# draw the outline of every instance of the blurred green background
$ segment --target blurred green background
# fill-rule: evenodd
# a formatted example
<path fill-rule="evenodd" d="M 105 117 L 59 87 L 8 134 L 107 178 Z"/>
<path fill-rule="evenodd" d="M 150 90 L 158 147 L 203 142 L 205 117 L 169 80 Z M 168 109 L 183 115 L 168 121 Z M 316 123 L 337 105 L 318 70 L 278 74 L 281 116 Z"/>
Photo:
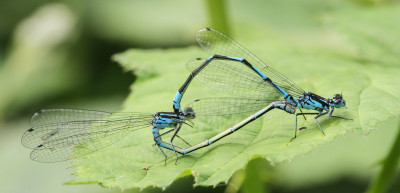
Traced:
<path fill-rule="evenodd" d="M 235 29 L 248 27 L 253 30 L 266 29 L 292 37 L 295 41 L 297 35 L 311 32 L 322 27 L 322 21 L 330 19 L 323 17 L 324 13 L 336 10 L 357 9 L 371 10 L 383 7 L 398 6 L 398 2 L 373 0 L 333 1 L 304 0 L 300 1 L 259 0 L 247 1 L 227 1 L 223 4 L 207 1 L 155 1 L 117 1 L 95 0 L 77 1 L 19 0 L 0 2 L 0 192 L 116 192 L 120 191 L 102 188 L 98 185 L 62 185 L 73 178 L 69 163 L 42 164 L 29 160 L 30 150 L 23 148 L 20 142 L 20 138 L 25 130 L 29 128 L 29 119 L 34 111 L 44 108 L 74 108 L 118 111 L 130 92 L 129 88 L 139 74 L 124 72 L 119 65 L 111 60 L 112 55 L 133 48 L 160 48 L 183 47 L 196 44 L 194 36 L 197 30 L 206 26 L 213 26 L 235 37 Z M 366 190 L 379 168 L 378 164 L 385 157 L 393 143 L 399 127 L 397 119 L 376 125 L 378 129 L 366 137 L 356 133 L 349 134 L 321 147 L 313 152 L 271 168 L 265 160 L 257 159 L 250 162 L 246 170 L 239 171 L 233 176 L 228 185 L 222 184 L 216 187 L 193 187 L 193 178 L 178 179 L 165 192 L 362 192 Z M 398 171 L 397 175 L 387 192 L 400 192 L 400 176 Z M 156 188 L 147 188 L 142 192 L 161 192 Z M 311 43 L 319 38 L 298 41 Z M 136 192 L 140 190 L 126 190 Z"/>

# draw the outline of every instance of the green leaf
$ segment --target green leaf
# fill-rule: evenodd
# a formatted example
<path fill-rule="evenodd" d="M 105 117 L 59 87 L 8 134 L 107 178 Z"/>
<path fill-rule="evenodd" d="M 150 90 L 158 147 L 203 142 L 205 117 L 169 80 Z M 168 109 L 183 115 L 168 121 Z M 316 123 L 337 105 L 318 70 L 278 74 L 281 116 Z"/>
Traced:
<path fill-rule="evenodd" d="M 399 65 L 400 45 L 400 36 L 398 35 L 400 32 L 400 15 L 399 13 L 400 9 L 398 5 L 392 6 L 380 6 L 373 9 L 366 7 L 357 10 L 351 9 L 336 10 L 330 21 L 330 17 L 326 18 L 329 25 L 335 28 L 351 43 L 352 49 L 351 56 L 361 64 L 373 63 L 391 66 L 392 65 Z"/>
<path fill-rule="evenodd" d="M 399 101 L 400 91 L 399 87 L 400 59 L 394 55 L 398 52 L 397 46 L 385 46 L 386 52 L 379 51 L 381 40 L 368 41 L 360 35 L 361 41 L 350 41 L 346 38 L 356 34 L 349 29 L 343 12 L 333 12 L 326 15 L 328 28 L 321 29 L 298 36 L 288 44 L 288 39 L 279 32 L 248 28 L 237 28 L 236 34 L 242 35 L 236 39 L 277 70 L 289 77 L 306 90 L 331 99 L 334 94 L 342 92 L 346 100 L 347 108 L 335 110 L 333 114 L 354 119 L 350 121 L 325 117 L 319 120 L 326 134 L 324 137 L 312 118 L 305 120 L 299 118 L 299 126 L 307 126 L 306 130 L 299 131 L 297 140 L 290 141 L 294 134 L 294 116 L 278 110 L 272 111 L 233 134 L 210 146 L 180 157 L 176 166 L 173 152 L 164 150 L 168 157 L 166 167 L 164 163 L 164 156 L 154 144 L 150 128 L 136 131 L 114 145 L 74 161 L 72 166 L 77 169 L 75 178 L 70 184 L 97 182 L 103 186 L 123 189 L 154 187 L 167 187 L 178 178 L 193 175 L 195 179 L 195 186 L 214 186 L 222 182 L 227 182 L 236 171 L 245 167 L 249 160 L 259 157 L 267 159 L 272 165 L 281 163 L 296 156 L 310 152 L 319 146 L 349 132 L 356 132 L 367 134 L 378 123 L 398 116 L 400 112 L 400 105 Z M 134 49 L 115 55 L 114 59 L 122 64 L 126 70 L 134 71 L 139 77 L 138 81 L 131 87 L 132 93 L 126 101 L 124 111 L 150 112 L 171 111 L 173 96 L 189 75 L 184 66 L 185 62 L 193 58 L 207 55 L 197 47 L 161 50 L 146 50 Z M 196 120 L 194 128 L 183 127 L 179 135 L 190 143 L 195 144 L 209 138 L 233 125 L 246 116 L 244 115 L 231 116 Z M 378 15 L 388 12 L 399 12 L 399 7 L 393 8 L 382 7 L 369 10 L 345 10 L 348 14 L 358 21 L 351 21 L 358 24 L 365 23 L 365 28 L 376 28 L 372 25 L 367 25 L 369 19 L 374 18 L 380 22 Z M 183 99 L 183 106 L 196 98 L 225 95 L 212 90 L 195 80 L 191 84 Z M 376 50 L 375 55 L 365 55 L 357 48 Z M 396 33 L 387 33 L 385 39 L 396 38 Z M 176 139 L 178 146 L 185 146 Z M 310 44 L 310 40 L 318 40 Z M 398 26 L 393 25 L 396 31 Z"/>
<path fill-rule="evenodd" d="M 400 92 L 398 83 L 398 69 L 400 66 L 400 43 L 400 35 L 400 5 L 393 6 L 380 6 L 373 9 L 368 7 L 360 9 L 346 9 L 337 11 L 334 15 L 333 25 L 351 45 L 353 51 L 348 53 L 349 59 L 357 62 L 360 66 L 358 70 L 363 74 L 367 76 L 368 86 L 360 94 L 360 103 L 359 112 L 369 112 L 359 114 L 360 120 L 360 124 L 364 132 L 368 132 L 371 127 L 375 127 L 375 123 L 383 121 L 393 116 L 398 117 L 398 111 L 396 108 L 400 108 L 400 103 L 395 102 L 399 100 Z"/>

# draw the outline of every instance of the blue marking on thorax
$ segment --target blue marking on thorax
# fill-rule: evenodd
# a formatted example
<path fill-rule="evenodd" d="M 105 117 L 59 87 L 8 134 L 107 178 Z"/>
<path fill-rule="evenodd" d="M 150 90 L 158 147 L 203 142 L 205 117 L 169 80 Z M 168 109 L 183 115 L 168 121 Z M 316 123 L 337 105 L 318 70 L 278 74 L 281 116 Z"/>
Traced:
<path fill-rule="evenodd" d="M 329 110 L 329 105 L 318 96 L 319 97 L 314 97 L 317 99 L 313 99 L 313 94 L 307 92 L 305 95 L 299 98 L 299 105 L 297 105 L 298 107 L 307 109 L 314 110 L 321 112 L 324 110 L 330 111 Z"/>
<path fill-rule="evenodd" d="M 242 58 L 234 57 L 226 56 L 226 57 L 231 59 L 234 60 L 242 62 L 244 59 Z"/>
<path fill-rule="evenodd" d="M 177 125 L 177 120 L 179 120 L 181 119 L 178 115 L 174 114 L 170 114 L 160 113 L 159 115 L 155 117 L 152 123 L 153 126 L 159 128 L 157 129 L 162 129 L 168 127 L 172 127 Z"/>
<path fill-rule="evenodd" d="M 308 100 L 310 102 L 306 103 L 306 106 L 310 108 L 310 109 L 313 108 L 313 110 L 322 109 L 323 109 L 323 105 L 319 102 L 311 98 Z"/>

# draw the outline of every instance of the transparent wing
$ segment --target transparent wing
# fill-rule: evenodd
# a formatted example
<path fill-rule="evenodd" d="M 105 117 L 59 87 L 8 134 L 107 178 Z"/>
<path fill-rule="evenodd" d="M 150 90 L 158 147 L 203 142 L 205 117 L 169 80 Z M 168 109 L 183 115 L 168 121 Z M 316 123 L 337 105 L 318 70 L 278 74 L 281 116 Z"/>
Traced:
<path fill-rule="evenodd" d="M 213 29 L 209 28 L 205 28 L 198 31 L 196 35 L 196 38 L 200 46 L 211 54 L 216 54 L 226 56 L 237 57 L 245 59 L 267 76 L 274 82 L 287 92 L 294 97 L 298 97 L 303 95 L 304 91 L 292 81 L 277 71 L 273 69 L 267 65 L 261 60 L 245 48 L 224 34 Z"/>
<path fill-rule="evenodd" d="M 43 125 L 55 123 L 59 123 L 75 121 L 94 120 L 98 120 L 102 118 L 103 117 L 109 116 L 113 113 L 108 112 L 94 111 L 89 110 L 71 109 L 43 109 L 34 113 L 34 114 L 31 119 L 31 126 L 34 127 L 39 125 Z"/>
<path fill-rule="evenodd" d="M 263 80 L 259 75 L 255 73 L 249 68 L 245 65 L 239 62 L 233 61 L 223 60 L 225 61 L 217 60 L 212 60 L 208 65 L 199 72 L 195 77 L 207 85 L 217 90 L 225 92 L 239 97 L 250 98 L 262 99 L 267 100 L 275 100 L 281 96 L 271 85 Z M 188 62 L 186 66 L 188 70 L 192 71 L 205 61 L 204 59 L 198 58 Z"/>
<path fill-rule="evenodd" d="M 222 97 L 217 98 L 206 98 L 198 99 L 188 104 L 187 107 L 191 107 L 193 109 L 196 116 L 215 116 L 228 115 L 244 113 L 254 113 L 259 110 L 270 104 L 272 100 L 253 99 L 245 98 L 238 98 Z"/>
<path fill-rule="evenodd" d="M 108 116 L 103 112 L 81 110 L 59 109 L 53 109 L 49 110 L 44 110 L 44 115 L 35 113 L 33 119 L 49 120 L 43 122 L 43 124 L 35 126 L 25 132 L 21 140 L 24 147 L 32 148 L 31 159 L 42 162 L 53 162 L 62 161 L 79 157 L 108 146 L 114 143 L 122 138 L 132 131 L 151 126 L 153 115 L 149 114 L 133 113 L 108 113 Z M 88 120 L 98 113 L 103 114 L 95 120 Z M 70 118 L 78 115 L 82 116 L 76 121 L 70 121 Z M 66 122 L 53 122 L 56 120 Z M 51 117 L 55 118 L 47 119 Z M 66 114 L 62 112 L 67 112 Z"/>

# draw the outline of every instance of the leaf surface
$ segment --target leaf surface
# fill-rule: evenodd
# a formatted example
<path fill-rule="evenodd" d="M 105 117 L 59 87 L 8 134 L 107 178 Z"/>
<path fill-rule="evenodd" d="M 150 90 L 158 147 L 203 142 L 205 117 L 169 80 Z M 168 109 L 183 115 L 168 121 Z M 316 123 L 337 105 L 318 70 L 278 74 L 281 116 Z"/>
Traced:
<path fill-rule="evenodd" d="M 190 175 L 195 176 L 195 185 L 214 186 L 222 182 L 227 182 L 234 173 L 245 166 L 254 157 L 263 157 L 274 165 L 309 152 L 321 145 L 349 132 L 358 132 L 366 135 L 377 123 L 399 116 L 400 110 L 399 95 L 400 69 L 399 46 L 398 42 L 400 31 L 399 19 L 388 20 L 388 16 L 399 18 L 399 6 L 387 7 L 383 6 L 373 9 L 353 9 L 334 11 L 325 14 L 324 26 L 308 35 L 298 35 L 289 46 L 286 37 L 278 32 L 264 31 L 260 29 L 238 28 L 237 33 L 242 44 L 273 67 L 300 85 L 304 90 L 316 93 L 330 99 L 334 94 L 343 93 L 348 108 L 335 110 L 335 115 L 354 119 L 350 121 L 325 117 L 318 120 L 327 135 L 323 136 L 311 116 L 306 121 L 299 116 L 299 125 L 308 128 L 298 132 L 298 138 L 290 143 L 294 133 L 294 116 L 278 110 L 272 111 L 233 134 L 207 147 L 180 158 L 176 166 L 174 152 L 163 150 L 169 156 L 165 167 L 163 155 L 154 143 L 151 133 L 151 128 L 136 131 L 114 145 L 73 162 L 73 167 L 77 169 L 76 177 L 70 184 L 95 182 L 107 187 L 116 187 L 123 189 L 154 187 L 167 187 L 178 178 Z M 200 48 L 196 47 L 161 50 L 147 50 L 133 49 L 114 56 L 114 60 L 118 61 L 127 70 L 133 71 L 138 77 L 138 81 L 131 87 L 132 93 L 127 99 L 123 111 L 153 113 L 163 111 L 172 111 L 172 99 L 189 74 L 183 65 L 192 58 L 208 56 Z M 207 118 L 197 118 L 194 128 L 182 127 L 180 135 L 190 143 L 195 144 L 207 139 L 228 128 L 247 116 L 245 115 L 234 115 L 225 117 Z M 193 100 L 203 97 L 226 96 L 222 93 L 216 92 L 194 79 L 183 99 L 183 106 Z M 178 146 L 185 146 L 176 139 Z M 309 39 L 318 40 L 310 44 Z M 376 29 L 375 23 L 382 26 Z M 255 41 L 246 41 L 246 37 Z M 263 37 L 266 32 L 269 36 Z"/>

